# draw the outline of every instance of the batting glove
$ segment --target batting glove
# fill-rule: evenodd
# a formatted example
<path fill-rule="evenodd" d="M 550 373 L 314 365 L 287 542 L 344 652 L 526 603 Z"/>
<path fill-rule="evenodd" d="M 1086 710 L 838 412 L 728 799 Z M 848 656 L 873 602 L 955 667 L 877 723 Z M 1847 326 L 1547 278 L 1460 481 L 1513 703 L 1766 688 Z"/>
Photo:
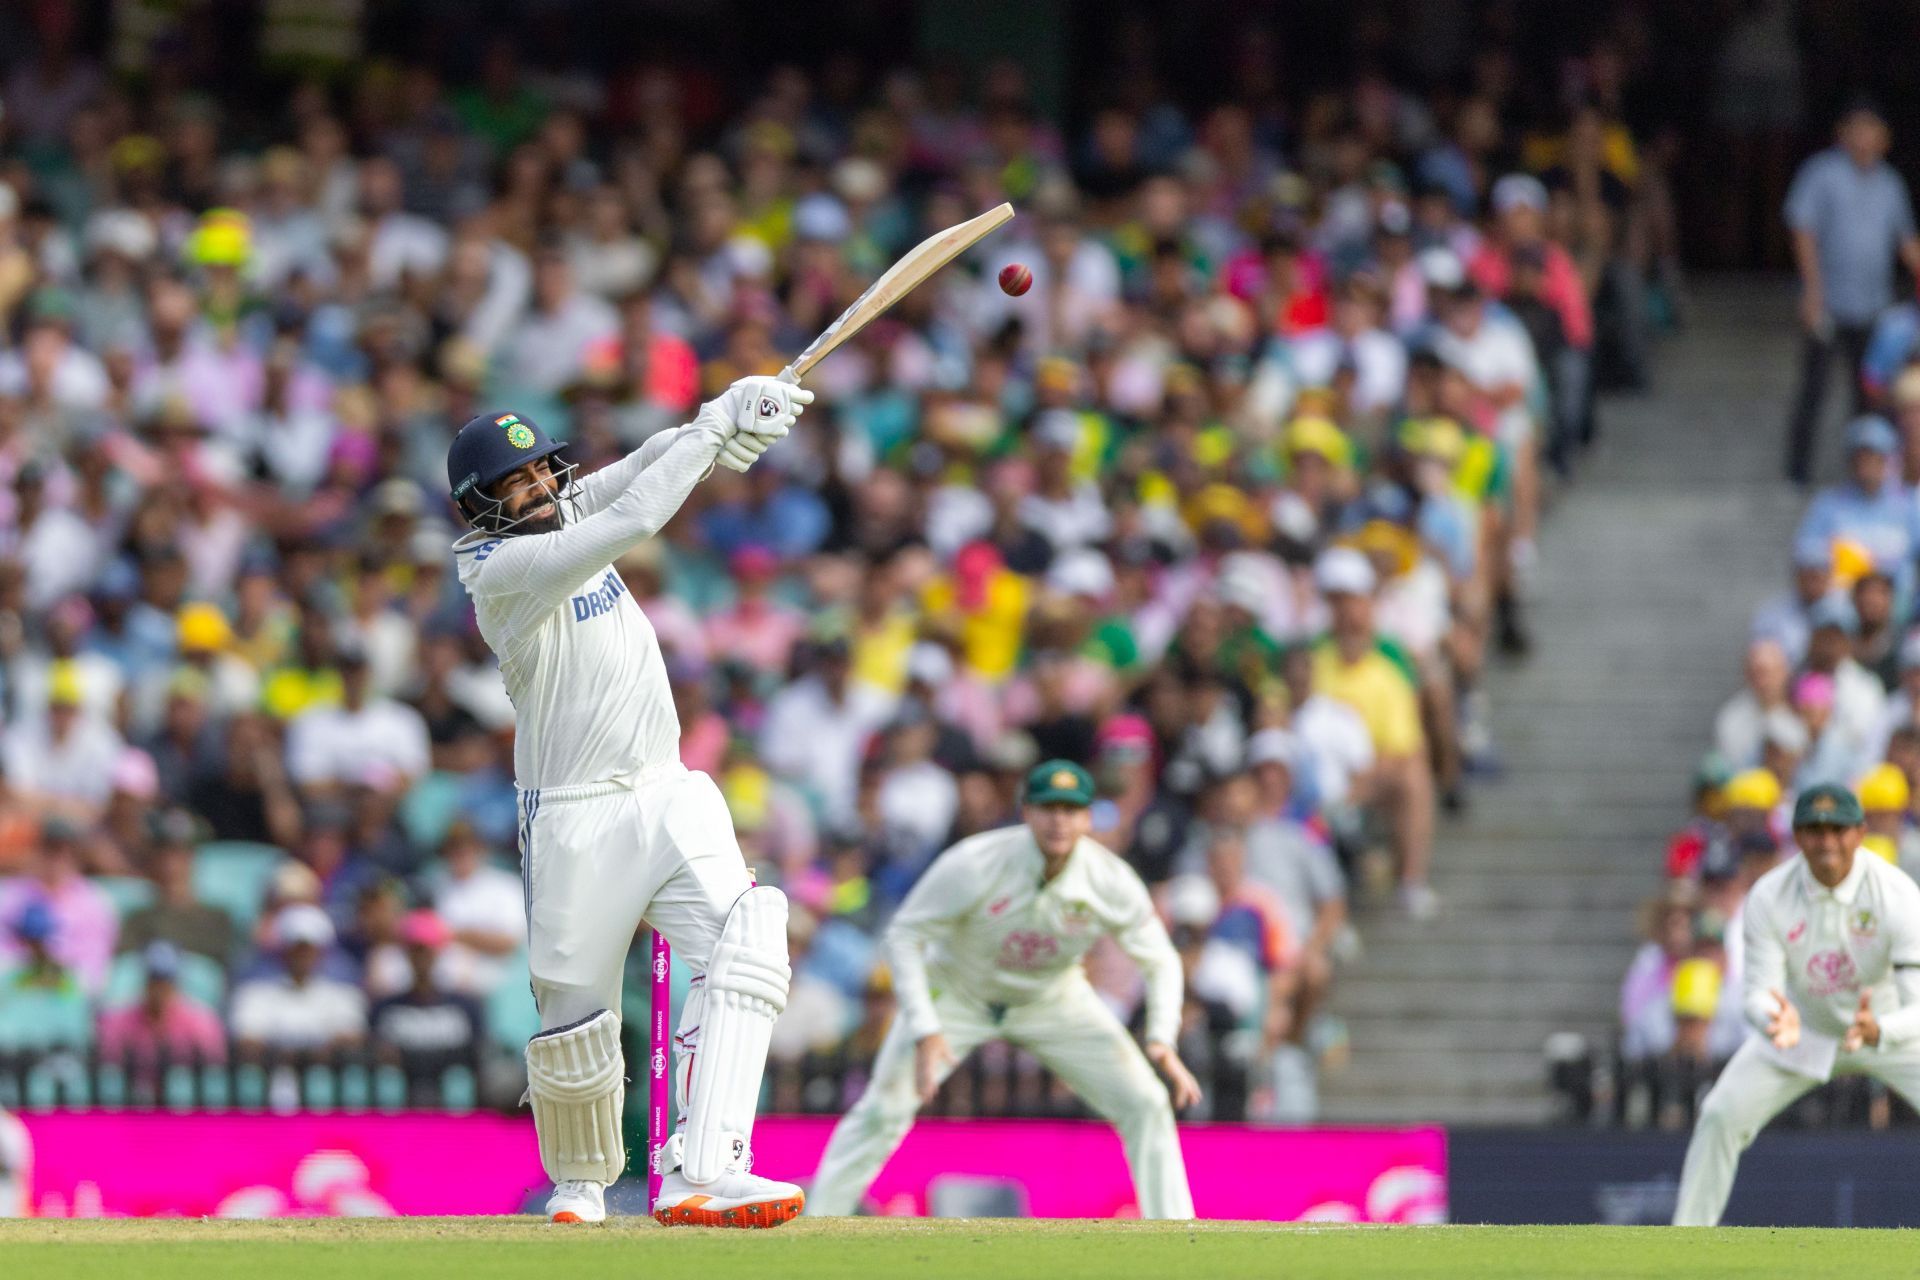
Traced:
<path fill-rule="evenodd" d="M 814 396 L 812 392 L 771 377 L 756 376 L 737 380 L 719 398 L 702 409 L 702 418 L 712 409 L 717 417 L 724 415 L 730 420 L 730 430 L 717 461 L 732 470 L 743 473 L 775 442 L 786 435 Z"/>

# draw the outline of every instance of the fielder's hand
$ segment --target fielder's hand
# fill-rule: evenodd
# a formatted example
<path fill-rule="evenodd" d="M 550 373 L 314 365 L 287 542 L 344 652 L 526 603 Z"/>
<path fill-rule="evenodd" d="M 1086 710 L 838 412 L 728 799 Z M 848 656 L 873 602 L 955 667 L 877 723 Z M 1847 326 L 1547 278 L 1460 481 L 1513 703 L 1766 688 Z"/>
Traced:
<path fill-rule="evenodd" d="M 1777 1009 L 1767 1025 L 1766 1032 L 1775 1047 L 1782 1050 L 1790 1050 L 1799 1042 L 1801 1023 L 1797 1010 L 1779 989 L 1771 989 L 1770 993 L 1776 1001 Z"/>
<path fill-rule="evenodd" d="M 717 399 L 703 406 L 697 421 L 725 432 L 725 441 L 717 462 L 733 470 L 744 473 L 765 450 L 785 435 L 814 397 L 813 393 L 773 377 L 755 376 L 737 380 Z"/>
<path fill-rule="evenodd" d="M 916 1071 L 915 1076 L 918 1094 L 922 1105 L 933 1099 L 946 1075 L 957 1063 L 943 1033 L 934 1032 L 918 1040 L 916 1047 Z"/>
<path fill-rule="evenodd" d="M 1146 1056 L 1166 1076 L 1172 1106 L 1176 1112 L 1196 1104 L 1202 1100 L 1202 1091 L 1196 1079 L 1182 1061 L 1173 1046 L 1150 1041 L 1146 1046 Z"/>
<path fill-rule="evenodd" d="M 1877 1020 L 1870 1007 L 1870 993 L 1862 991 L 1859 1005 L 1853 1020 L 1843 1039 L 1843 1050 L 1854 1053 L 1864 1046 L 1878 1046 L 1880 1039 L 1880 1030 Z"/>

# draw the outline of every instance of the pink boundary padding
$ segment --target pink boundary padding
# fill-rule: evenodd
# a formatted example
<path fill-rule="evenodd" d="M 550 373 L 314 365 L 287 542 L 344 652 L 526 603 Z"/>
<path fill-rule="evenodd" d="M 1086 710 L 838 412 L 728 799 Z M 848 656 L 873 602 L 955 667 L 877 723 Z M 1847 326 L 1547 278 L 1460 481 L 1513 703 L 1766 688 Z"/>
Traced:
<path fill-rule="evenodd" d="M 658 1201 L 662 1178 L 657 1167 L 657 1154 L 668 1136 L 669 1075 L 670 1065 L 670 948 L 663 936 L 655 930 L 652 935 L 650 1014 L 648 1147 L 647 1152 L 648 1211 Z"/>
<path fill-rule="evenodd" d="M 529 1117 L 416 1115 L 289 1116 L 96 1113 L 23 1114 L 34 1148 L 33 1211 L 47 1216 L 320 1216 L 356 1213 L 415 1215 L 509 1214 L 538 1199 L 546 1186 Z M 1204 1123 L 1182 1128 L 1181 1140 L 1198 1213 L 1203 1218 L 1414 1223 L 1446 1220 L 1446 1135 L 1443 1129 L 1291 1130 Z M 930 1190 L 943 1179 L 1002 1180 L 1018 1187 L 1032 1216 L 1074 1218 L 1133 1216 L 1138 1210 L 1120 1143 L 1108 1127 L 1091 1121 L 927 1120 L 917 1125 L 874 1183 L 869 1205 L 882 1214 L 925 1214 Z M 755 1123 L 756 1165 L 772 1176 L 810 1182 L 835 1117 L 774 1117 Z"/>

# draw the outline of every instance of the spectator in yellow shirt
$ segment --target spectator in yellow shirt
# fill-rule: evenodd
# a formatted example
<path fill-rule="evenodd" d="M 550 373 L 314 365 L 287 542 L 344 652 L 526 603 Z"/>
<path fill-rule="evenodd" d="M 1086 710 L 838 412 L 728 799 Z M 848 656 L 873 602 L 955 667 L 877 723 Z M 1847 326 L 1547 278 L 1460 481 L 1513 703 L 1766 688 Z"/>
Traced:
<path fill-rule="evenodd" d="M 1313 683 L 1317 692 L 1353 707 L 1367 727 L 1377 758 L 1372 777 L 1355 788 L 1360 797 L 1385 809 L 1399 869 L 1401 905 L 1414 917 L 1429 918 L 1439 905 L 1428 879 L 1434 824 L 1435 789 L 1432 768 L 1422 728 L 1417 691 L 1406 669 L 1392 661 L 1379 647 L 1373 624 L 1375 574 L 1364 553 L 1343 546 L 1323 553 L 1315 567 L 1315 583 L 1327 598 L 1332 618 L 1331 633 L 1314 647 Z"/>
<path fill-rule="evenodd" d="M 1017 665 L 1032 593 L 1028 580 L 1006 568 L 998 550 L 989 542 L 974 542 L 957 552 L 952 572 L 931 582 L 923 594 L 923 610 L 930 619 L 954 618 L 958 622 L 964 664 L 975 673 L 996 684 L 1006 679 Z"/>

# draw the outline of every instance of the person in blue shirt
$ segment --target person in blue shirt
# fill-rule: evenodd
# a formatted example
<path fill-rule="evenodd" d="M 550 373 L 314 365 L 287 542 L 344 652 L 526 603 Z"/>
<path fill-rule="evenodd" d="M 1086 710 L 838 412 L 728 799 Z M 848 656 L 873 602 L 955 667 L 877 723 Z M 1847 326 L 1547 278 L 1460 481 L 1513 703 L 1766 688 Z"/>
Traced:
<path fill-rule="evenodd" d="M 1848 481 L 1822 490 L 1811 502 L 1796 536 L 1796 544 L 1818 541 L 1831 548 L 1840 538 L 1856 543 L 1870 555 L 1874 566 L 1892 577 L 1896 595 L 1896 616 L 1905 617 L 1912 601 L 1916 523 L 1913 495 L 1900 481 L 1894 466 L 1899 453 L 1897 434 L 1891 424 L 1875 414 L 1855 418 L 1847 428 Z"/>
<path fill-rule="evenodd" d="M 1858 102 L 1841 117 L 1836 130 L 1836 145 L 1809 158 L 1795 175 L 1784 208 L 1801 285 L 1800 317 L 1804 332 L 1801 381 L 1786 440 L 1787 478 L 1803 486 L 1811 482 L 1812 457 L 1831 357 L 1839 350 L 1851 375 L 1853 413 L 1866 408 L 1858 374 L 1875 318 L 1892 304 L 1896 257 L 1920 279 L 1920 245 L 1906 183 L 1885 159 L 1890 137 L 1884 118 L 1873 106 Z"/>

